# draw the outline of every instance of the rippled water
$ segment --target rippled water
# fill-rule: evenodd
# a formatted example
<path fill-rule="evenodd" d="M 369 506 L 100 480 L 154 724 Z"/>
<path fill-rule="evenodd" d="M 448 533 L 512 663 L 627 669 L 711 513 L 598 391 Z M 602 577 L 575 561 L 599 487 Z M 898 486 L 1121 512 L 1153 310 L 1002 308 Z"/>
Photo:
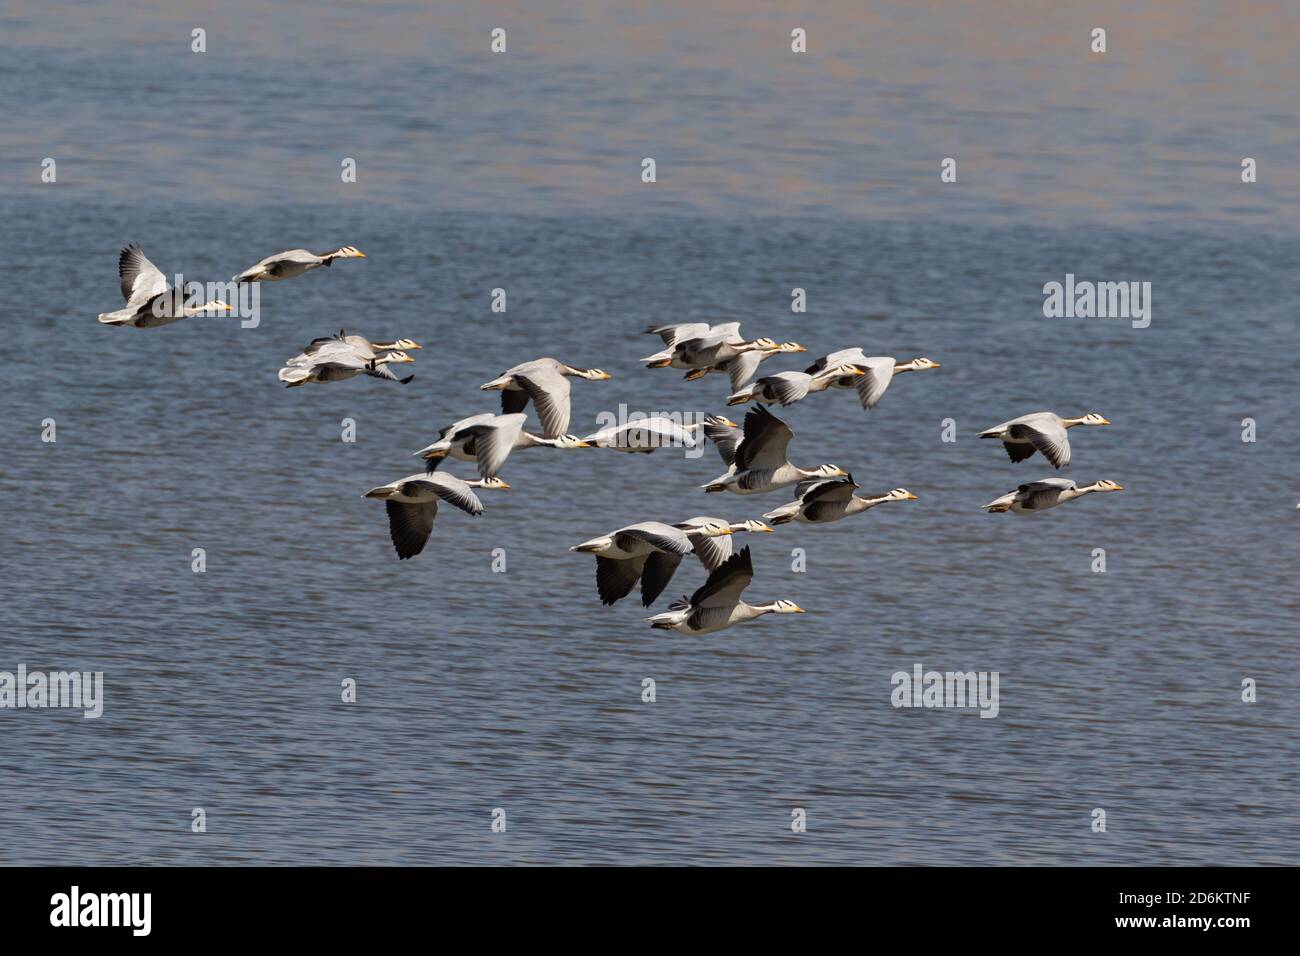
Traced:
<path fill-rule="evenodd" d="M 98 721 L 71 711 L 0 711 L 3 863 L 1298 863 L 1295 630 L 1297 292 L 1293 176 L 1276 167 L 1256 187 L 1215 186 L 1205 153 L 1224 149 L 1231 183 L 1245 138 L 1280 149 L 1295 141 L 1277 43 L 1287 15 L 1266 4 L 1222 36 L 1255 56 L 1197 47 L 1176 76 L 1126 52 L 1194 45 L 1199 21 L 1110 13 L 1116 76 L 1101 81 L 1097 63 L 1059 64 L 1062 35 L 1092 17 L 1064 13 L 996 46 L 997 16 L 827 4 L 809 29 L 834 47 L 805 68 L 786 61 L 787 15 L 775 5 L 756 18 L 674 4 L 658 14 L 544 3 L 538 9 L 287 6 L 233 40 L 244 5 L 150 17 L 73 4 L 6 10 L 0 80 L 13 92 L 0 146 L 11 173 L 0 184 L 6 233 L 3 461 L 5 619 L 0 670 L 103 670 L 107 702 Z M 790 598 L 809 610 L 694 639 L 648 630 L 640 606 L 598 604 L 591 561 L 567 546 L 634 520 L 756 516 L 786 499 L 706 496 L 696 487 L 721 471 L 717 458 L 535 450 L 513 456 L 481 519 L 443 509 L 425 555 L 398 563 L 370 488 L 414 470 L 410 456 L 449 421 L 493 406 L 477 386 L 518 361 L 544 354 L 613 372 L 614 381 L 573 384 L 575 432 L 611 409 L 720 411 L 726 383 L 640 368 L 650 322 L 728 319 L 819 353 L 846 346 L 942 362 L 941 370 L 900 377 L 870 415 L 840 392 L 786 409 L 800 463 L 837 462 L 870 491 L 903 485 L 921 497 L 830 526 L 753 537 L 755 599 Z M 355 243 L 370 257 L 262 289 L 262 325 L 196 318 L 159 330 L 106 329 L 93 316 L 118 305 L 115 250 L 133 239 L 167 272 L 220 280 L 279 248 Z M 1016 466 L 975 432 L 1019 413 L 1102 411 L 1115 425 L 1074 433 L 1071 478 L 1119 480 L 1127 489 L 1031 517 L 983 514 L 978 505 L 1047 470 L 1039 458 Z M 311 338 L 342 328 L 422 342 L 410 386 L 362 380 L 285 391 L 274 370 Z M 1042 285 L 1065 276 L 1153 283 L 1153 324 L 1042 318 Z M 1000 716 L 890 707 L 891 673 L 925 668 L 1001 672 Z M 1008 141 L 987 190 L 964 171 L 944 199 L 934 157 Z M 1194 159 L 1148 180 L 1122 172 L 1173 143 Z M 668 142 L 690 158 L 645 187 L 637 163 Z M 471 49 L 500 21 L 511 27 L 509 71 Z M 1046 146 L 1053 124 L 1069 125 L 1089 148 Z M 207 21 L 207 60 L 188 53 L 188 27 Z M 294 84 L 292 115 L 265 93 L 274 80 Z M 338 184 L 338 155 L 359 158 L 360 182 Z M 691 590 L 703 574 L 685 562 L 667 594 Z M 60 157 L 58 185 L 36 181 L 45 155 Z M 790 313 L 792 287 L 808 289 L 809 313 Z M 507 314 L 488 311 L 491 288 L 508 289 Z M 790 833 L 790 808 L 807 809 L 808 833 Z M 1239 702 L 1243 677 L 1259 681 L 1259 703 Z M 1108 833 L 1089 832 L 1092 808 L 1107 809 Z M 358 681 L 358 703 L 339 702 L 340 680 Z M 192 808 L 206 808 L 208 833 L 190 833 Z M 507 809 L 508 833 L 490 832 L 492 808 Z M 640 702 L 642 678 L 657 680 L 657 703 Z M 1258 422 L 1258 442 L 1240 441 L 1242 418 Z M 792 573 L 792 548 L 807 549 L 807 573 Z M 206 549 L 207 572 L 191 573 L 191 549 Z M 1116 83 L 1113 112 L 1091 84 Z M 507 573 L 492 573 L 492 549 L 506 548 Z M 1096 547 L 1107 550 L 1107 573 L 1089 571 Z M 57 443 L 39 440 L 44 418 L 57 421 Z M 356 443 L 339 441 L 342 419 L 356 421 Z"/>

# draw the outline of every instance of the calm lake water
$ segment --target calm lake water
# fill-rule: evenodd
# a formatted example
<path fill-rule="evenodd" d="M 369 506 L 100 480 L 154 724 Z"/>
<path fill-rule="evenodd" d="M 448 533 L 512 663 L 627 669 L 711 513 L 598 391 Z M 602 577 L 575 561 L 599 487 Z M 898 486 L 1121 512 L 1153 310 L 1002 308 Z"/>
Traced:
<path fill-rule="evenodd" d="M 278 5 L 246 30 L 253 6 L 6 4 L 1 21 L 0 219 L 6 226 L 3 456 L 5 613 L 0 669 L 104 671 L 105 712 L 0 710 L 0 863 L 1299 864 L 1297 617 L 1297 272 L 1294 11 L 1261 3 L 1224 25 L 1210 4 L 1134 13 L 1119 4 L 1036 5 L 1024 24 L 998 6 L 820 4 L 804 17 L 783 4 L 662 4 L 645 10 L 547 2 L 528 5 Z M 573 384 L 573 432 L 593 430 L 602 411 L 723 411 L 726 380 L 641 368 L 653 322 L 729 320 L 810 351 L 763 367 L 798 368 L 836 347 L 940 361 L 942 369 L 899 377 L 871 414 L 845 393 L 815 395 L 785 411 L 797 463 L 836 462 L 872 492 L 902 485 L 920 496 L 829 527 L 739 538 L 754 549 L 752 600 L 792 599 L 809 610 L 694 639 L 650 630 L 635 602 L 599 605 L 591 559 L 566 548 L 632 521 L 756 517 L 789 498 L 706 495 L 697 487 L 723 470 L 714 454 L 530 450 L 511 458 L 480 519 L 443 508 L 425 554 L 399 563 L 370 488 L 416 470 L 411 455 L 451 421 L 495 406 L 477 385 L 540 354 L 612 372 L 613 381 Z M 116 250 L 133 240 L 167 273 L 221 281 L 275 250 L 355 244 L 369 256 L 261 289 L 261 325 L 198 317 L 158 330 L 108 329 L 94 315 L 118 307 Z M 1038 457 L 1017 466 L 976 432 L 1018 414 L 1102 412 L 1114 426 L 1073 432 L 1071 478 L 1125 485 L 1040 516 L 984 515 L 979 505 L 1051 470 Z M 305 343 L 340 329 L 421 342 L 408 387 L 366 379 L 286 391 L 274 372 Z M 1042 317 L 1042 286 L 1066 277 L 1153 284 L 1152 325 Z M 1000 672 L 1000 712 L 894 709 L 890 675 L 923 668 Z M 655 610 L 704 579 L 688 560 Z M 1108 26 L 1110 53 L 1087 54 L 1088 29 Z M 809 29 L 807 60 L 787 52 L 796 25 Z M 507 55 L 486 52 L 492 27 L 508 29 Z M 1240 183 L 1241 157 L 1258 159 L 1260 182 Z M 938 182 L 942 157 L 958 158 L 958 183 Z M 190 53 L 191 28 L 205 27 L 209 53 Z M 658 183 L 639 181 L 643 157 L 657 158 Z M 58 183 L 40 183 L 42 158 L 57 159 Z M 807 289 L 808 313 L 790 312 L 792 288 Z M 358 182 L 340 183 L 342 158 L 357 159 Z M 507 314 L 488 309 L 494 287 L 508 290 Z M 1258 681 L 1258 703 L 1241 703 L 1242 679 Z M 790 832 L 793 807 L 807 810 L 807 833 Z M 344 678 L 358 682 L 357 703 L 339 701 Z M 190 832 L 193 808 L 207 811 L 207 833 Z"/>

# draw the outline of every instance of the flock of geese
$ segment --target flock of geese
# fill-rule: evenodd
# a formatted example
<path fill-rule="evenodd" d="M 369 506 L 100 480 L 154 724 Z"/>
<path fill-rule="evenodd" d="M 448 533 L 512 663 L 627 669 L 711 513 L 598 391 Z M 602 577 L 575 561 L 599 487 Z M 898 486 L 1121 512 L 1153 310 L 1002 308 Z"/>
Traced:
<path fill-rule="evenodd" d="M 410 559 L 425 549 L 440 502 L 477 516 L 485 510 L 475 490 L 510 488 L 499 474 L 512 451 L 540 447 L 568 450 L 595 447 L 647 454 L 666 446 L 694 448 L 705 439 L 714 445 L 727 471 L 701 487 L 706 493 L 765 494 L 793 486 L 793 499 L 756 519 L 734 522 L 703 515 L 673 524 L 645 520 L 594 537 L 568 550 L 595 556 L 597 593 L 606 606 L 625 598 L 639 584 L 642 604 L 649 608 L 666 589 L 683 558 L 693 554 L 708 574 L 703 586 L 648 619 L 652 627 L 700 636 L 769 614 L 804 613 L 789 599 L 751 605 L 741 597 L 754 575 L 749 546 L 733 553 L 731 538 L 738 533 L 772 533 L 773 526 L 794 522 L 823 525 L 861 513 L 883 503 L 918 498 L 903 487 L 878 495 L 860 495 L 851 474 L 831 463 L 802 467 L 791 462 L 788 448 L 795 433 L 766 406 L 787 407 L 822 391 L 852 389 L 864 411 L 874 408 L 898 373 L 940 368 L 924 356 L 905 362 L 851 348 L 830 352 L 801 371 L 784 371 L 756 378 L 761 363 L 774 356 L 806 352 L 799 343 L 743 338 L 738 321 L 720 324 L 690 323 L 654 326 L 645 331 L 660 337 L 664 348 L 642 360 L 648 368 L 682 369 L 688 381 L 719 373 L 729 376 L 728 406 L 752 404 L 741 425 L 717 414 L 687 426 L 663 416 L 639 418 L 580 437 L 570 434 L 570 380 L 603 381 L 613 377 L 600 369 L 574 366 L 546 357 L 518 364 L 479 387 L 500 393 L 500 413 L 484 412 L 448 424 L 434 442 L 414 453 L 426 462 L 425 470 L 369 490 L 364 497 L 384 500 L 392 543 L 399 559 Z M 421 347 L 410 339 L 376 342 L 344 331 L 314 340 L 277 373 L 287 387 L 335 382 L 362 374 L 404 383 L 389 366 L 415 361 L 409 353 Z M 233 308 L 217 299 L 195 307 L 133 243 L 120 251 L 119 274 L 126 307 L 97 317 L 103 324 L 147 328 Z M 1111 424 L 1096 412 L 1071 418 L 1040 412 L 1018 417 L 981 432 L 979 437 L 999 440 L 1013 463 L 1040 454 L 1057 470 L 1071 462 L 1068 428 Z M 1123 490 L 1109 479 L 1082 486 L 1067 478 L 1050 477 L 1027 483 L 983 506 L 989 512 L 1037 513 L 1090 493 Z M 234 277 L 236 284 L 291 279 L 341 258 L 366 258 L 353 246 L 318 254 L 299 248 L 267 257 Z M 441 470 L 450 458 L 475 464 L 479 477 L 465 480 Z M 538 433 L 525 428 L 530 403 L 542 428 Z"/>

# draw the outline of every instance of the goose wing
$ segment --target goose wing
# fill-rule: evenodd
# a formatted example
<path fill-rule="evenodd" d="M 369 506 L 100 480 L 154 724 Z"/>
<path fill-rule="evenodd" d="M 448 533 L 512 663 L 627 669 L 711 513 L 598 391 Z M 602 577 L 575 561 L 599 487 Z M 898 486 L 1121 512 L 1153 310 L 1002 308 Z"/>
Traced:
<path fill-rule="evenodd" d="M 365 374 L 375 377 L 395 381 L 405 385 L 413 379 L 413 374 L 400 378 L 389 368 L 387 363 L 378 363 L 372 359 L 366 362 L 364 370 Z"/>
<path fill-rule="evenodd" d="M 1072 480 L 1063 478 L 1049 478 L 1020 485 L 1017 490 L 1022 506 L 1028 510 L 1033 510 L 1047 505 L 1056 501 L 1062 492 L 1075 489 L 1077 484 Z"/>
<path fill-rule="evenodd" d="M 168 290 L 168 284 L 164 275 L 143 253 L 139 245 L 133 243 L 121 249 L 119 257 L 119 272 L 121 293 L 128 304 L 144 303 Z"/>
<path fill-rule="evenodd" d="M 645 559 L 641 580 L 641 587 L 643 606 L 648 607 L 661 595 L 673 576 L 682 559 L 681 554 L 656 551 Z"/>
<path fill-rule="evenodd" d="M 758 384 L 762 386 L 765 396 L 786 407 L 806 397 L 809 391 L 813 376 L 795 371 L 787 371 L 759 379 Z"/>
<path fill-rule="evenodd" d="M 733 394 L 745 386 L 757 371 L 765 355 L 757 350 L 752 350 L 742 353 L 738 356 L 723 363 L 723 367 L 729 375 L 731 391 Z"/>
<path fill-rule="evenodd" d="M 711 572 L 705 583 L 690 597 L 690 603 L 693 608 L 713 608 L 734 606 L 740 599 L 742 593 L 752 579 L 753 572 L 749 546 L 733 555 L 720 566 Z"/>
<path fill-rule="evenodd" d="M 641 576 L 646 560 L 644 555 L 629 559 L 617 559 L 596 555 L 596 569 L 597 589 L 603 604 L 611 605 L 628 594 Z"/>
<path fill-rule="evenodd" d="M 659 336 L 667 348 L 673 348 L 677 343 L 693 338 L 701 337 L 708 334 L 711 328 L 705 323 L 679 323 L 659 326 L 652 326 L 646 329 L 647 334 L 654 334 Z"/>
<path fill-rule="evenodd" d="M 1014 439 L 1030 442 L 1034 448 L 1043 454 L 1053 466 L 1059 469 L 1070 462 L 1071 453 L 1066 431 L 1062 424 L 1053 416 L 1036 416 L 1010 424 L 1008 428 L 1008 436 Z"/>
<path fill-rule="evenodd" d="M 740 429 L 725 423 L 715 416 L 707 416 L 705 420 L 704 431 L 706 437 L 714 443 L 725 465 L 731 466 L 735 462 L 736 449 L 743 439 L 743 433 Z"/>
<path fill-rule="evenodd" d="M 390 500 L 385 501 L 390 529 L 390 536 L 399 559 L 405 560 L 421 553 L 431 533 L 433 521 L 436 516 L 437 502 L 407 503 Z"/>
<path fill-rule="evenodd" d="M 556 438 L 566 434 L 570 419 L 570 384 L 567 377 L 554 368 L 538 366 L 531 370 L 515 374 L 514 378 L 526 396 L 524 403 L 530 398 L 533 402 L 542 425 L 544 437 Z M 511 391 L 507 389 L 502 392 L 503 411 L 506 407 L 507 397 Z"/>
<path fill-rule="evenodd" d="M 806 374 L 813 375 L 827 368 L 841 364 L 861 365 L 868 361 L 861 348 L 852 348 L 835 351 L 818 359 L 805 370 Z"/>
<path fill-rule="evenodd" d="M 882 397 L 891 381 L 894 374 L 895 359 L 891 357 L 869 357 L 861 361 L 852 361 L 847 364 L 854 364 L 865 373 L 854 383 L 863 409 L 871 409 Z"/>
<path fill-rule="evenodd" d="M 787 462 L 787 446 L 794 434 L 786 424 L 759 405 L 747 413 L 744 423 L 743 440 L 735 450 L 735 467 L 737 472 L 752 469 L 760 470 L 779 467 Z"/>
<path fill-rule="evenodd" d="M 694 541 L 695 554 L 705 569 L 711 571 L 727 560 L 732 554 L 732 538 L 729 534 L 713 537 L 698 536 Z M 675 526 L 684 531 L 699 527 L 710 522 L 723 525 L 728 523 L 720 519 L 704 516 L 697 516 L 680 523 Z"/>
<path fill-rule="evenodd" d="M 718 337 L 723 341 L 734 343 L 739 343 L 743 340 L 740 334 L 740 322 L 731 322 L 714 325 L 709 329 L 709 335 Z"/>
<path fill-rule="evenodd" d="M 456 440 L 462 430 L 484 422 L 488 422 L 496 418 L 495 414 L 489 412 L 469 417 L 458 421 L 440 430 L 438 438 Z"/>
<path fill-rule="evenodd" d="M 472 449 L 481 477 L 486 479 L 496 476 L 515 446 L 526 419 L 524 414 L 491 416 L 490 421 L 473 424 L 457 432 L 457 438 L 463 437 L 472 438 Z"/>
<path fill-rule="evenodd" d="M 619 529 L 614 535 L 614 545 L 621 550 L 630 551 L 636 547 L 636 543 L 641 542 L 649 545 L 656 550 L 679 555 L 691 553 L 693 546 L 688 536 L 681 530 L 660 522 L 642 522 Z"/>
<path fill-rule="evenodd" d="M 461 510 L 473 516 L 481 515 L 484 509 L 472 487 L 462 480 L 444 472 L 435 472 L 430 474 L 414 476 L 403 481 L 399 488 L 400 493 L 409 495 L 421 490 L 430 492 Z"/>
<path fill-rule="evenodd" d="M 806 507 L 817 502 L 846 504 L 851 498 L 857 486 L 851 475 L 847 477 L 822 480 L 800 484 L 797 489 L 802 505 Z"/>

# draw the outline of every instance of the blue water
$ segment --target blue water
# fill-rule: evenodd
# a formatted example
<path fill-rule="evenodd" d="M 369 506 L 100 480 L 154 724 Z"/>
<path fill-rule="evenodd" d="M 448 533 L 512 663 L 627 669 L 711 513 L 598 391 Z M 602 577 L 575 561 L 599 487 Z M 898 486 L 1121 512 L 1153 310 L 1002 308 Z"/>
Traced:
<path fill-rule="evenodd" d="M 0 127 L 0 219 L 6 226 L 3 460 L 5 613 L 0 669 L 104 671 L 105 712 L 0 710 L 0 863 L 855 863 L 1296 864 L 1297 838 L 1297 376 L 1295 176 L 1274 159 L 1257 185 L 1237 181 L 1239 157 L 1295 142 L 1276 35 L 1294 14 L 1218 38 L 1236 53 L 1210 63 L 1199 21 L 1111 15 L 1113 106 L 1098 98 L 1099 64 L 1061 58 L 1084 7 L 1011 35 L 1003 17 L 830 3 L 810 21 L 811 64 L 789 64 L 786 16 L 670 5 L 666 14 L 542 3 L 526 15 L 459 5 L 277 6 L 254 31 L 235 29 L 251 6 L 147 14 L 74 4 L 5 6 L 0 77 L 13 108 Z M 613 381 L 573 383 L 574 431 L 593 430 L 602 411 L 723 411 L 726 381 L 640 367 L 652 322 L 728 320 L 810 351 L 763 367 L 796 368 L 837 347 L 938 360 L 942 369 L 900 376 L 871 414 L 844 392 L 813 396 L 787 410 L 796 462 L 841 464 L 870 492 L 902 485 L 920 496 L 829 527 L 753 535 L 753 600 L 793 599 L 808 610 L 693 639 L 650 630 L 632 599 L 606 609 L 596 598 L 592 560 L 566 548 L 632 521 L 756 517 L 787 498 L 706 495 L 697 487 L 723 470 L 715 455 L 529 450 L 511 458 L 480 519 L 443 508 L 424 555 L 397 562 L 381 507 L 361 492 L 415 470 L 411 456 L 450 421 L 494 406 L 477 385 L 540 354 L 610 371 Z M 116 250 L 136 240 L 165 273 L 221 281 L 274 250 L 355 244 L 369 256 L 262 289 L 260 326 L 204 317 L 153 330 L 103 328 L 93 316 L 118 306 Z M 1125 485 L 1038 516 L 985 515 L 978 506 L 1049 469 L 1040 457 L 1016 466 L 975 432 L 1035 410 L 1104 413 L 1113 427 L 1072 431 L 1071 478 Z M 286 391 L 274 371 L 312 338 L 340 329 L 421 342 L 410 386 L 364 379 Z M 891 674 L 924 668 L 1000 672 L 1000 715 L 891 707 Z M 1043 283 L 1079 278 L 1153 283 L 1152 324 L 1042 317 Z M 940 187 L 936 159 L 1008 140 L 1000 172 Z M 1131 51 L 1196 45 L 1181 72 L 1165 73 Z M 1188 163 L 1136 178 L 1122 171 L 1181 144 Z M 507 67 L 480 50 L 498 20 L 511 28 Z M 688 561 L 659 604 L 703 581 Z M 207 23 L 209 54 L 189 53 L 189 28 Z M 278 80 L 301 93 L 292 110 L 265 92 Z M 660 158 L 658 184 L 638 180 L 644 155 Z M 339 183 L 341 156 L 358 158 L 358 183 Z M 59 159 L 57 184 L 38 181 L 42 157 Z M 1058 63 L 1048 87 L 1014 81 Z M 1000 132 L 970 105 L 1011 114 Z M 808 313 L 790 312 L 793 287 L 807 289 Z M 1258 703 L 1240 702 L 1242 678 L 1258 681 Z M 489 311 L 494 287 L 508 290 L 508 312 Z M 790 832 L 793 807 L 807 810 L 808 832 Z M 358 681 L 357 703 L 340 702 L 343 679 Z M 207 833 L 190 832 L 193 808 L 207 811 Z M 1107 810 L 1107 833 L 1090 832 L 1095 807 Z M 642 678 L 657 681 L 657 702 L 641 702 Z M 1107 573 L 1092 573 L 1093 548 L 1106 549 Z"/>

